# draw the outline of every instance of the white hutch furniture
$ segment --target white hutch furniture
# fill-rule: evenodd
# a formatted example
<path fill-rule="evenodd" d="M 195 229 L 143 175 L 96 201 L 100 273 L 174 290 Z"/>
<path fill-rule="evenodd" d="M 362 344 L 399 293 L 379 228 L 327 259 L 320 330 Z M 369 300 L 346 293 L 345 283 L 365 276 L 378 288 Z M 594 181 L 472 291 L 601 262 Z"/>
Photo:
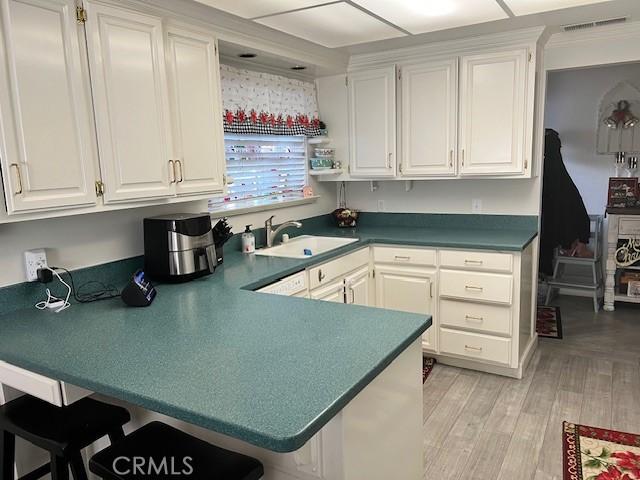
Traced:
<path fill-rule="evenodd" d="M 640 267 L 636 266 L 619 267 L 616 258 L 616 252 L 618 249 L 618 240 L 623 239 L 635 239 L 640 241 L 640 209 L 630 209 L 608 208 L 607 211 L 608 218 L 606 274 L 605 293 L 604 310 L 609 311 L 615 311 L 615 301 L 640 303 L 640 298 L 631 297 L 618 293 L 616 289 L 616 272 L 618 268 L 635 269 L 640 270 Z"/>

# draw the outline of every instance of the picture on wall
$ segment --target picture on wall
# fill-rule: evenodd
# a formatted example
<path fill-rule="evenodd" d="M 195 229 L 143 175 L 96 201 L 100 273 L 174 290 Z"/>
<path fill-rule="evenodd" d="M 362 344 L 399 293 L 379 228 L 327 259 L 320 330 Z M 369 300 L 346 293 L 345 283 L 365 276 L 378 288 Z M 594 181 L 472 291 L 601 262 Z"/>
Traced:
<path fill-rule="evenodd" d="M 638 177 L 611 177 L 609 180 L 608 199 L 607 206 L 611 208 L 618 208 L 635 207 L 638 199 L 638 195 L 639 181 Z"/>

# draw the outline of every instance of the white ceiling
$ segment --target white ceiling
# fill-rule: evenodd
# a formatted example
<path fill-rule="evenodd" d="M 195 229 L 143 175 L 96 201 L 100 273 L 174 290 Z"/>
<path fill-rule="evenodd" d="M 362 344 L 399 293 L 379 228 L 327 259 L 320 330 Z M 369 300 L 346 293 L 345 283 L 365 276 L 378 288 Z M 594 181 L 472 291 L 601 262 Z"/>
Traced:
<path fill-rule="evenodd" d="M 199 2 L 227 12 L 324 46 L 334 48 L 461 27 L 510 18 L 562 9 L 615 1 L 611 0 L 340 0 L 334 1 L 324 0 L 196 0 Z"/>

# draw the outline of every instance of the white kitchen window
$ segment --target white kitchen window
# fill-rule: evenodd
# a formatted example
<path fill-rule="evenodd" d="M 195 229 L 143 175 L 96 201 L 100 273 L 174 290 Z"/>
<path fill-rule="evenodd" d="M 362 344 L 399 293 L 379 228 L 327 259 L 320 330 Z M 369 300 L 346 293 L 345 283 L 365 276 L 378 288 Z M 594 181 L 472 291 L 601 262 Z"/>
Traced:
<path fill-rule="evenodd" d="M 209 210 L 213 212 L 242 210 L 303 200 L 303 189 L 307 182 L 307 153 L 306 136 L 248 135 L 225 134 L 225 147 L 227 186 L 227 193 L 213 198 L 209 201 Z"/>

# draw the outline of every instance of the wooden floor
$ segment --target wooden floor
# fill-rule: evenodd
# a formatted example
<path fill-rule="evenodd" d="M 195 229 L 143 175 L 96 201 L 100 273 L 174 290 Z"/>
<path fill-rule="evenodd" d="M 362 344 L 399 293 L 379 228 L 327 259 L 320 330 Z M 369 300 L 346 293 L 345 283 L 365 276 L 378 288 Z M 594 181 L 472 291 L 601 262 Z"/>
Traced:
<path fill-rule="evenodd" d="M 589 298 L 561 297 L 551 304 L 561 306 L 564 340 L 542 339 L 522 381 L 437 364 L 424 386 L 424 423 L 425 479 L 527 480 L 562 479 L 561 427 L 563 420 L 640 434 L 640 305 L 618 304 L 616 312 L 594 314 Z"/>

